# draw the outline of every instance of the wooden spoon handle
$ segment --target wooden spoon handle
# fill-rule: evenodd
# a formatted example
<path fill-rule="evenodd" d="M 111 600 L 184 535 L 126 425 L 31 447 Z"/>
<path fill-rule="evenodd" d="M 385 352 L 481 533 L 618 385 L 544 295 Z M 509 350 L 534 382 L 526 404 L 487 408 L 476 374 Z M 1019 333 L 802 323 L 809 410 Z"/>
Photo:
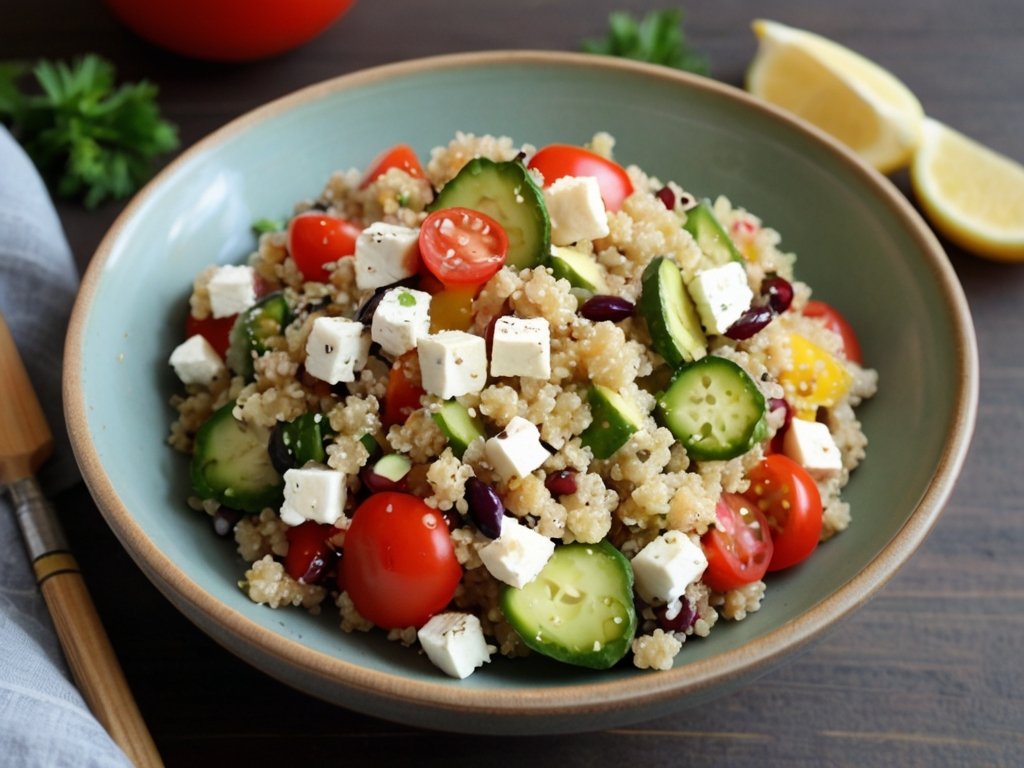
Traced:
<path fill-rule="evenodd" d="M 33 478 L 27 478 L 9 486 L 21 527 L 32 558 L 35 573 L 73 677 L 91 710 L 113 739 L 138 768 L 160 767 L 163 763 L 139 710 L 88 592 L 75 558 L 67 549 L 57 521 Z"/>

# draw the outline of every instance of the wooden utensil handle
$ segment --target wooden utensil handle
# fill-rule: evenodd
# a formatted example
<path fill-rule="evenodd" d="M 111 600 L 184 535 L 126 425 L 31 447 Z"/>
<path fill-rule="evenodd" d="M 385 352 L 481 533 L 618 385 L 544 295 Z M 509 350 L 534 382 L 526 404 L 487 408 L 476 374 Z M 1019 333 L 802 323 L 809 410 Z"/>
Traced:
<path fill-rule="evenodd" d="M 74 556 L 68 551 L 57 521 L 33 479 L 27 478 L 10 486 L 18 520 L 26 540 L 37 579 L 73 677 L 90 709 L 115 742 L 138 768 L 160 767 L 163 763 L 139 710 L 85 584 Z"/>

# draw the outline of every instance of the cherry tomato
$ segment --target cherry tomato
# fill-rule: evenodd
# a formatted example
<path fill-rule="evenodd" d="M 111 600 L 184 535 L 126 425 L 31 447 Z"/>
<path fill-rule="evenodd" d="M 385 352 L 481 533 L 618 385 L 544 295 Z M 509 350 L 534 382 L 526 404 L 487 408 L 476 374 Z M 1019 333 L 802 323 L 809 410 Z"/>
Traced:
<path fill-rule="evenodd" d="M 392 366 L 389 376 L 384 399 L 382 422 L 385 429 L 395 424 L 404 424 L 411 413 L 420 407 L 420 399 L 425 393 L 418 378 L 409 376 L 409 358 L 417 354 L 415 350 L 411 350 L 398 358 Z"/>
<path fill-rule="evenodd" d="M 750 486 L 745 496 L 765 516 L 770 531 L 774 550 L 767 570 L 774 571 L 790 567 L 802 561 L 811 554 L 818 544 L 822 526 L 822 502 L 814 479 L 798 464 L 783 454 L 771 454 L 749 472 Z"/>
<path fill-rule="evenodd" d="M 623 202 L 634 190 L 627 172 L 618 164 L 586 149 L 570 145 L 554 144 L 545 147 L 538 151 L 529 162 L 529 167 L 539 171 L 543 174 L 546 187 L 564 176 L 591 176 L 597 178 L 605 206 L 608 211 L 616 211 L 620 209 Z"/>
<path fill-rule="evenodd" d="M 307 521 L 297 526 L 290 528 L 285 532 L 289 547 L 284 560 L 284 567 L 289 576 L 303 583 L 315 584 L 329 571 L 337 557 L 336 551 L 328 540 L 340 532 L 335 526 Z"/>
<path fill-rule="evenodd" d="M 185 329 L 186 339 L 198 334 L 204 337 L 221 357 L 225 359 L 230 342 L 230 334 L 236 319 L 237 315 L 219 318 L 209 317 L 202 319 L 197 319 L 189 314 L 186 320 Z"/>
<path fill-rule="evenodd" d="M 725 592 L 761 579 L 766 573 L 773 551 L 773 544 L 765 515 L 740 494 L 724 493 L 716 506 L 716 523 L 700 540 L 709 564 L 702 579 L 713 591 Z"/>
<path fill-rule="evenodd" d="M 330 274 L 323 266 L 354 254 L 356 241 L 361 231 L 357 226 L 343 219 L 330 216 L 320 212 L 313 211 L 297 215 L 289 222 L 287 240 L 288 252 L 307 281 L 328 282 Z"/>
<path fill-rule="evenodd" d="M 435 211 L 426 218 L 420 228 L 419 247 L 422 260 L 429 271 L 446 286 L 467 285 L 481 285 L 491 278 L 504 264 L 508 248 L 508 239 L 505 230 L 498 222 L 482 213 L 466 208 L 454 207 Z"/>
<path fill-rule="evenodd" d="M 863 364 L 861 347 L 852 326 L 840 312 L 825 302 L 817 300 L 809 300 L 802 311 L 805 316 L 823 318 L 827 327 L 841 336 L 843 344 L 844 353 L 847 359 L 859 364 Z"/>
<path fill-rule="evenodd" d="M 404 493 L 386 492 L 372 495 L 356 509 L 346 536 L 341 565 L 344 583 L 357 611 L 378 626 L 386 629 L 422 626 L 431 616 L 445 608 L 451 600 L 462 574 L 449 534 L 448 526 L 442 514 L 414 496 Z"/>
<path fill-rule="evenodd" d="M 106 4 L 118 18 L 140 36 L 179 54 L 210 60 L 241 61 L 277 54 L 303 43 L 317 35 L 348 9 L 353 0 L 210 0 L 106 0 Z"/>
<path fill-rule="evenodd" d="M 360 189 L 365 188 L 391 168 L 399 168 L 414 178 L 424 178 L 424 171 L 413 149 L 406 144 L 399 144 L 381 153 L 371 164 L 360 185 Z"/>

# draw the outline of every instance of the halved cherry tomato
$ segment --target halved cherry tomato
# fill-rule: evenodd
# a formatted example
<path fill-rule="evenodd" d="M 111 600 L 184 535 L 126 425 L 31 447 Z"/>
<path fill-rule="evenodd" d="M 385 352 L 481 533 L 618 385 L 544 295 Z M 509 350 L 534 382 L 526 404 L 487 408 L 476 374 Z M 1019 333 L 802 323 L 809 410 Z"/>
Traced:
<path fill-rule="evenodd" d="M 725 592 L 761 579 L 766 572 L 773 553 L 773 545 L 765 515 L 740 494 L 724 493 L 716 506 L 716 523 L 700 540 L 708 561 L 702 580 L 714 591 Z"/>
<path fill-rule="evenodd" d="M 818 544 L 822 527 L 822 503 L 818 489 L 813 479 L 799 464 L 781 453 L 768 456 L 749 472 L 750 487 L 744 496 L 766 517 L 774 548 L 768 570 L 775 571 L 790 567 L 802 561 L 812 553 Z"/>
<path fill-rule="evenodd" d="M 862 351 L 855 332 L 850 324 L 840 312 L 830 305 L 822 301 L 812 299 L 807 302 L 803 310 L 805 316 L 823 318 L 827 327 L 841 336 L 843 343 L 844 353 L 847 359 L 863 365 Z"/>
<path fill-rule="evenodd" d="M 328 541 L 341 531 L 333 526 L 312 521 L 307 521 L 297 526 L 289 528 L 286 532 L 289 548 L 284 560 L 284 567 L 289 576 L 305 584 L 316 584 L 330 570 L 337 558 L 336 550 Z"/>
<path fill-rule="evenodd" d="M 420 254 L 424 264 L 431 273 L 446 286 L 465 285 L 481 285 L 491 278 L 505 263 L 508 247 L 508 238 L 504 229 L 498 222 L 482 213 L 467 208 L 453 207 L 434 211 L 425 219 L 420 228 L 419 243 Z"/>
<path fill-rule="evenodd" d="M 623 201 L 634 191 L 627 172 L 619 165 L 593 152 L 576 146 L 560 144 L 551 144 L 538 151 L 529 162 L 528 167 L 538 170 L 544 177 L 545 186 L 549 186 L 558 179 L 567 176 L 591 176 L 597 178 L 605 206 L 608 211 L 616 211 L 620 209 Z"/>
<path fill-rule="evenodd" d="M 294 217 L 288 224 L 287 246 L 289 254 L 307 281 L 327 282 L 330 274 L 323 266 L 354 254 L 356 241 L 361 231 L 359 227 L 346 220 L 315 211 L 310 211 Z"/>
<path fill-rule="evenodd" d="M 422 626 L 431 616 L 445 608 L 451 600 L 463 574 L 450 540 L 448 525 L 441 513 L 411 494 L 386 492 L 371 495 L 356 509 L 346 535 L 341 565 L 343 582 L 358 612 L 378 626 L 386 629 Z"/>
<path fill-rule="evenodd" d="M 408 144 L 399 144 L 383 152 L 373 160 L 360 185 L 360 189 L 365 188 L 391 168 L 399 168 L 414 178 L 424 178 L 424 171 L 413 149 Z"/>
<path fill-rule="evenodd" d="M 197 319 L 190 313 L 186 319 L 185 328 L 186 338 L 190 338 L 194 335 L 199 334 L 205 338 L 222 359 L 226 356 L 230 341 L 230 334 L 238 315 L 233 315 L 220 318 L 209 317 L 202 319 Z"/>
<path fill-rule="evenodd" d="M 387 388 L 385 393 L 382 420 L 385 430 L 396 424 L 404 424 L 411 413 L 420 407 L 420 399 L 425 393 L 419 380 L 409 376 L 409 358 L 417 354 L 415 350 L 411 350 L 398 358 L 394 363 L 389 374 Z"/>

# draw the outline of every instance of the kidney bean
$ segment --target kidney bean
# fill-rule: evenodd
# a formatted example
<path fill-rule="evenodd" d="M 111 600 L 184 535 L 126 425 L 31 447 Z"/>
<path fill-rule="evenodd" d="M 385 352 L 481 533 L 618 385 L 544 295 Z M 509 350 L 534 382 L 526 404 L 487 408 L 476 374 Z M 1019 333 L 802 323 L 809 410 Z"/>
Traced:
<path fill-rule="evenodd" d="M 763 296 L 767 297 L 769 306 L 776 312 L 781 314 L 787 310 L 791 304 L 793 297 L 793 289 L 791 284 L 783 278 L 776 275 L 772 275 L 765 278 L 762 282 L 760 291 Z"/>
<path fill-rule="evenodd" d="M 751 337 L 768 325 L 775 316 L 775 312 L 768 304 L 763 305 L 754 305 L 744 312 L 736 322 L 726 330 L 725 335 L 733 340 L 743 340 Z"/>
<path fill-rule="evenodd" d="M 661 606 L 655 609 L 655 614 L 660 628 L 667 632 L 684 632 L 695 623 L 698 617 L 696 607 L 691 605 L 685 597 L 680 597 L 681 609 L 669 619 L 668 612 L 668 606 Z"/>
<path fill-rule="evenodd" d="M 545 486 L 554 496 L 571 495 L 577 491 L 576 472 L 569 469 L 564 469 L 548 474 L 545 479 Z"/>
<path fill-rule="evenodd" d="M 593 321 L 620 321 L 632 316 L 635 311 L 635 305 L 626 299 L 620 297 L 608 295 L 596 295 L 587 300 L 579 309 L 580 316 Z"/>
<path fill-rule="evenodd" d="M 466 483 L 466 498 L 469 516 L 482 534 L 494 540 L 500 536 L 503 516 L 505 511 L 503 503 L 495 490 L 475 477 L 470 477 Z"/>

